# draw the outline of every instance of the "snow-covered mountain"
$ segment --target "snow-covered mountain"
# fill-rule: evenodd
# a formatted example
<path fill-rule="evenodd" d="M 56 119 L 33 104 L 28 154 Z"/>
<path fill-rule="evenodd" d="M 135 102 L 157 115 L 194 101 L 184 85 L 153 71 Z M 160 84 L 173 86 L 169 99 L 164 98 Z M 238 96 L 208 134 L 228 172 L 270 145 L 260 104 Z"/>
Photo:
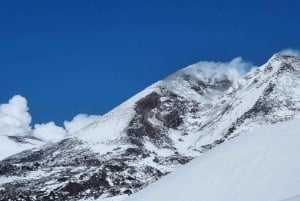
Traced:
<path fill-rule="evenodd" d="M 254 131 L 241 135 L 229 141 L 202 155 L 188 164 L 182 167 L 130 197 L 125 201 L 200 201 L 269 201 L 275 201 L 292 200 L 299 201 L 300 195 L 300 148 L 300 119 L 298 119 L 254 130 Z"/>
<path fill-rule="evenodd" d="M 0 200 L 71 200 L 100 199 L 98 200 L 125 198 L 121 195 L 129 195 L 141 189 L 206 151 L 242 133 L 267 125 L 292 119 L 300 115 L 300 61 L 298 57 L 277 53 L 265 65 L 254 69 L 241 78 L 237 80 L 237 72 L 226 69 L 212 69 L 208 70 L 197 64 L 188 67 L 149 87 L 88 126 L 60 142 L 29 150 L 10 157 L 0 162 Z"/>

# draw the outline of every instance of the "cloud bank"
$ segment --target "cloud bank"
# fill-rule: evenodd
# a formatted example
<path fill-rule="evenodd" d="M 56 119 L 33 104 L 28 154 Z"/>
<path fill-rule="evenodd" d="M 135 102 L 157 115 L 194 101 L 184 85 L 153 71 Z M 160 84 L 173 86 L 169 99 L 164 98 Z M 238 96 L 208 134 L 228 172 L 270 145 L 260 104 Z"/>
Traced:
<path fill-rule="evenodd" d="M 45 141 L 54 142 L 58 141 L 71 134 L 79 130 L 89 124 L 97 120 L 102 116 L 98 115 L 77 114 L 72 120 L 64 122 L 64 126 L 60 127 L 56 125 L 52 121 L 47 123 L 37 124 L 31 127 L 31 120 L 32 118 L 29 112 L 29 109 L 27 105 L 27 100 L 23 97 L 19 95 L 15 95 L 6 103 L 0 104 L 0 135 L 16 136 L 19 135 L 23 136 L 27 135 L 31 135 L 39 138 Z"/>
<path fill-rule="evenodd" d="M 37 137 L 46 141 L 55 142 L 60 140 L 64 138 L 67 134 L 66 130 L 62 127 L 56 126 L 54 122 L 47 122 L 49 123 L 39 124 L 35 124 L 32 132 L 33 136 Z"/>
<path fill-rule="evenodd" d="M 64 125 L 66 132 L 70 134 L 74 133 L 87 125 L 93 122 L 98 120 L 101 116 L 99 115 L 92 115 L 82 114 L 78 114 L 70 121 L 64 121 Z"/>

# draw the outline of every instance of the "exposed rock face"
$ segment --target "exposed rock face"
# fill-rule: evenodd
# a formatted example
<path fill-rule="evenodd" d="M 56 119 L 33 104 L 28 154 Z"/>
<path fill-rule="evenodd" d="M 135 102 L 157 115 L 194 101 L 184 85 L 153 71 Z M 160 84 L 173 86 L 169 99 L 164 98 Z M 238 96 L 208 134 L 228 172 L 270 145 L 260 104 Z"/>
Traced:
<path fill-rule="evenodd" d="M 130 122 L 127 131 L 127 135 L 131 143 L 139 146 L 143 146 L 143 141 L 146 136 L 150 141 L 154 144 L 159 147 L 162 145 L 167 146 L 172 146 L 172 140 L 168 137 L 168 133 L 169 129 L 177 129 L 183 122 L 182 116 L 186 113 L 187 107 L 183 98 L 169 91 L 161 90 L 159 95 L 157 92 L 153 92 L 141 99 L 137 102 L 134 109 L 136 112 L 134 116 Z M 160 100 L 164 97 L 169 97 L 165 100 Z M 157 124 L 162 125 L 158 127 Z"/>
<path fill-rule="evenodd" d="M 244 132 L 261 126 L 291 119 L 300 114 L 300 62 L 299 58 L 282 55 L 275 55 L 262 67 L 252 70 L 236 83 L 225 76 L 215 81 L 196 78 L 183 71 L 153 85 L 118 107 L 96 122 L 81 130 L 77 134 L 57 143 L 26 151 L 10 157 L 0 162 L 0 200 L 67 200 L 102 199 L 119 195 L 127 195 L 135 192 L 181 165 L 185 164 L 193 158 L 221 143 Z"/>

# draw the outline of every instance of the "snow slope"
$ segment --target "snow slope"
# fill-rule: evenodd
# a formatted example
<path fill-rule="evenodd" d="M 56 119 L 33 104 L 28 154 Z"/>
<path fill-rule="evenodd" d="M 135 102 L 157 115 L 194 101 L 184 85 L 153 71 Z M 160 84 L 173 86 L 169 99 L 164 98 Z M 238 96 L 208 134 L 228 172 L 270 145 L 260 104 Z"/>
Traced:
<path fill-rule="evenodd" d="M 29 137 L 23 136 L 10 136 L 0 135 L 0 160 L 6 159 L 5 158 L 23 151 L 25 150 L 34 148 L 45 144 L 47 143 L 36 138 Z"/>
<path fill-rule="evenodd" d="M 144 189 L 125 200 L 128 201 L 200 201 L 260 201 L 280 201 L 299 200 L 300 188 L 300 118 L 292 121 L 277 124 L 246 133 L 226 142 L 201 156 L 158 181 L 150 185 Z"/>

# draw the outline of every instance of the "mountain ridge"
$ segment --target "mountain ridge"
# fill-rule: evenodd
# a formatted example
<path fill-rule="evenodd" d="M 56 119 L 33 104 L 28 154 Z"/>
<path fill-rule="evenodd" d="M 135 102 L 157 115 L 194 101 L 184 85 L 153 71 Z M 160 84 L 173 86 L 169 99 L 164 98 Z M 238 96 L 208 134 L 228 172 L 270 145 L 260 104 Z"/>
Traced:
<path fill-rule="evenodd" d="M 300 114 L 300 61 L 299 57 L 275 54 L 268 62 L 261 67 L 252 70 L 236 82 L 228 76 L 218 76 L 218 79 L 201 79 L 189 76 L 178 72 L 152 85 L 103 116 L 97 121 L 90 124 L 73 135 L 59 142 L 19 153 L 0 162 L 0 200 L 16 199 L 25 200 L 80 200 L 96 198 L 100 199 L 133 193 L 153 182 L 196 157 L 218 145 L 242 133 L 262 126 L 292 119 Z"/>

